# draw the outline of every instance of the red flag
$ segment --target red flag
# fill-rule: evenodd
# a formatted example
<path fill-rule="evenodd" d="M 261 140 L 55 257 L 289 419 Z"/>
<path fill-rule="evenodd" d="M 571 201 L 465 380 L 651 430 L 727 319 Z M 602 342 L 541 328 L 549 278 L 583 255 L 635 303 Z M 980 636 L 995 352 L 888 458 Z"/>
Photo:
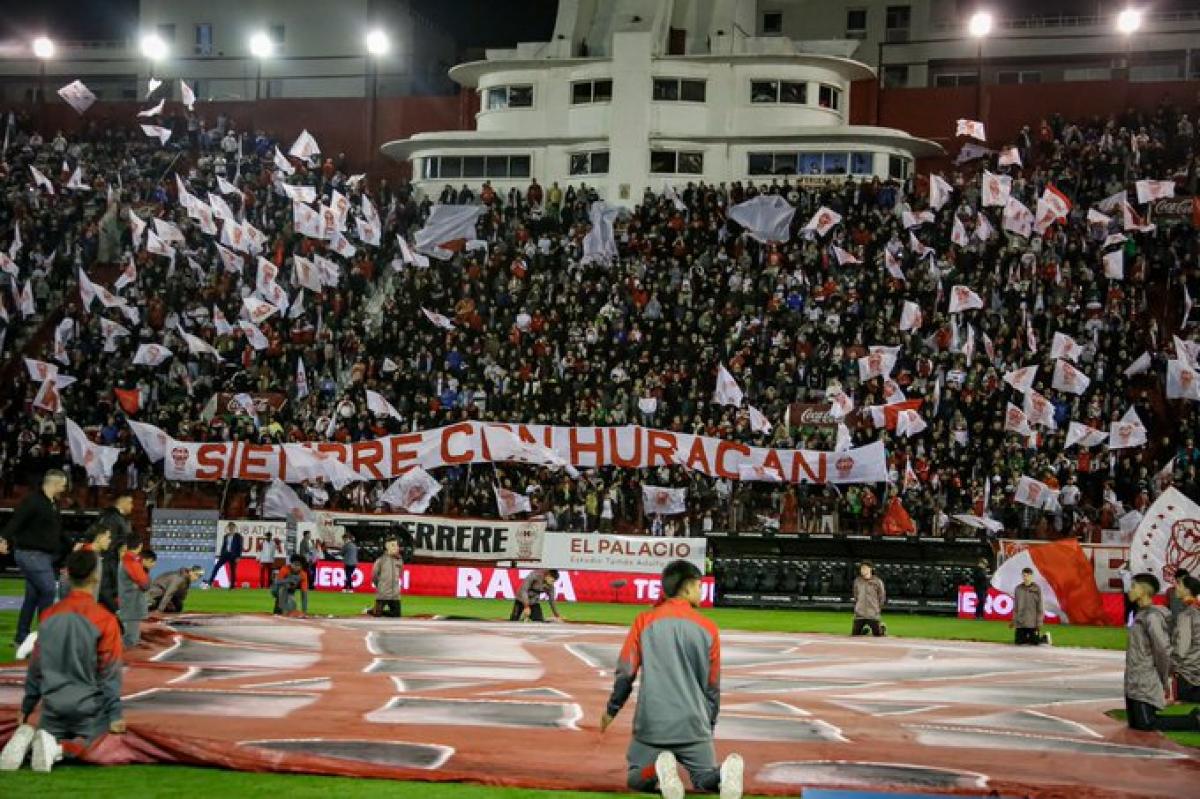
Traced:
<path fill-rule="evenodd" d="M 1061 608 L 1072 624 L 1102 625 L 1107 623 L 1101 595 L 1096 585 L 1094 570 L 1077 540 L 1072 538 L 1031 547 L 1030 554 L 1038 572 L 1053 589 Z"/>
<path fill-rule="evenodd" d="M 919 399 L 889 404 L 884 406 L 885 427 L 890 430 L 895 430 L 900 412 L 906 410 L 918 411 L 924 402 Z"/>
<path fill-rule="evenodd" d="M 140 391 L 137 389 L 124 389 L 114 388 L 113 391 L 116 398 L 122 409 L 129 415 L 135 415 L 140 409 Z"/>
<path fill-rule="evenodd" d="M 916 533 L 916 525 L 902 504 L 898 496 L 894 496 L 889 501 L 882 519 L 882 533 L 886 535 L 912 535 Z"/>

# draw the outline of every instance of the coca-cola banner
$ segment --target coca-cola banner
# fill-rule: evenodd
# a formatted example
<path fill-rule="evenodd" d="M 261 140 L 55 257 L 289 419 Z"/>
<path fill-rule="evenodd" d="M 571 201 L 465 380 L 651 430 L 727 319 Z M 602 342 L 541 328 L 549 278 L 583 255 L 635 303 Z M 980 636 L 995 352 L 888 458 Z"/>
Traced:
<path fill-rule="evenodd" d="M 1189 221 L 1196 227 L 1200 228 L 1200 197 L 1184 196 L 1179 196 L 1171 198 L 1162 198 L 1154 200 L 1150 203 L 1150 221 L 1161 220 L 1176 220 Z"/>
<path fill-rule="evenodd" d="M 518 588 L 530 569 L 448 566 L 424 564 L 405 564 L 401 587 L 403 595 L 514 600 Z M 659 576 L 628 572 L 560 570 L 560 575 L 555 587 L 555 597 L 558 602 L 587 602 L 637 604 L 653 604 L 662 598 Z M 317 564 L 315 586 L 317 590 L 341 591 L 345 588 L 345 571 L 341 563 L 336 561 L 322 561 Z M 359 593 L 374 593 L 371 582 L 372 564 L 366 563 L 358 566 L 352 576 L 352 589 Z M 712 607 L 715 593 L 713 578 L 707 575 L 702 582 L 702 606 Z"/>
<path fill-rule="evenodd" d="M 796 427 L 814 426 L 819 427 L 836 427 L 839 422 L 830 415 L 832 406 L 827 403 L 821 404 L 792 402 L 790 406 L 789 421 L 791 426 Z"/>
<path fill-rule="evenodd" d="M 348 443 L 322 442 L 309 445 L 317 451 L 331 454 L 368 480 L 394 479 L 418 464 L 428 470 L 446 466 L 507 461 L 587 468 L 606 466 L 641 468 L 678 465 L 709 476 L 738 480 L 743 472 L 761 479 L 776 479 L 793 483 L 880 483 L 887 479 L 886 451 L 881 441 L 844 452 L 773 449 L 748 446 L 739 442 L 634 426 L 610 427 L 556 427 L 536 425 L 487 425 L 475 422 L 463 422 L 446 427 Z M 281 445 L 263 445 L 245 442 L 189 442 L 169 440 L 165 448 L 164 469 L 166 479 L 212 481 L 228 479 L 296 481 L 295 469 L 290 471 L 286 453 Z M 493 427 L 512 431 L 526 447 L 510 449 L 503 457 L 492 455 L 484 429 Z"/>
<path fill-rule="evenodd" d="M 623 571 L 656 574 L 661 573 L 667 564 L 677 560 L 687 560 L 702 571 L 705 567 L 706 539 L 625 536 L 584 533 L 550 532 L 543 538 L 541 565 L 548 568 L 605 571 Z"/>
<path fill-rule="evenodd" d="M 403 533 L 411 537 L 415 555 L 419 557 L 461 560 L 512 561 L 538 561 L 542 554 L 542 544 L 545 528 L 545 521 L 510 521 L 471 519 L 402 514 L 362 514 L 322 511 L 317 513 L 318 536 L 329 545 L 339 546 L 346 526 L 358 523 L 389 523 L 393 534 Z"/>

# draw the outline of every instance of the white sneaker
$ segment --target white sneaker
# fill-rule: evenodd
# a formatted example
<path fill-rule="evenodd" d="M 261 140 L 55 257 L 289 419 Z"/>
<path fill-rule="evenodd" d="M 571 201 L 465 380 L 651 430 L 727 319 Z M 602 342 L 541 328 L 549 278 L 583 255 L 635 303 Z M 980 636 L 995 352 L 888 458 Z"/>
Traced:
<path fill-rule="evenodd" d="M 34 740 L 36 729 L 28 724 L 21 724 L 0 753 L 0 771 L 14 771 L 20 768 L 28 754 Z"/>
<path fill-rule="evenodd" d="M 722 763 L 720 771 L 720 799 L 741 799 L 743 795 L 744 773 L 744 762 L 741 756 L 737 754 L 731 754 Z"/>
<path fill-rule="evenodd" d="M 16 651 L 15 656 L 16 660 L 25 660 L 30 657 L 37 641 L 38 632 L 29 633 Z"/>
<path fill-rule="evenodd" d="M 38 730 L 34 738 L 31 759 L 31 766 L 34 771 L 46 773 L 50 772 L 54 764 L 62 759 L 62 748 L 51 734 L 43 730 Z"/>
<path fill-rule="evenodd" d="M 659 754 L 655 762 L 655 769 L 661 795 L 663 799 L 684 799 L 685 793 L 683 784 L 679 775 L 678 764 L 674 754 L 668 751 L 664 751 Z"/>

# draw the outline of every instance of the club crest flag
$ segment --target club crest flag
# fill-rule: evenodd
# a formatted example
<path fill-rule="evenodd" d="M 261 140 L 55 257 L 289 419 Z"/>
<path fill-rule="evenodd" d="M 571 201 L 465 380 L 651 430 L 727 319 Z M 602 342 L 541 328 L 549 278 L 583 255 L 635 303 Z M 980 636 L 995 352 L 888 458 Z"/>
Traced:
<path fill-rule="evenodd" d="M 644 512 L 648 515 L 672 515 L 686 512 L 687 488 L 669 488 L 651 485 L 643 484 L 642 488 Z"/>

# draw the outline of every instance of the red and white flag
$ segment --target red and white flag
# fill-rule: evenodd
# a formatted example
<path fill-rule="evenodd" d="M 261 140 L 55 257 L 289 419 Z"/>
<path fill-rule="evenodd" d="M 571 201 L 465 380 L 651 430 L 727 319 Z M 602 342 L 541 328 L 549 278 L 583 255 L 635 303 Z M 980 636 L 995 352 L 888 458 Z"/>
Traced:
<path fill-rule="evenodd" d="M 213 322 L 217 335 L 222 336 L 226 336 L 232 334 L 232 327 L 228 322 L 224 314 L 218 307 L 214 306 L 212 316 Z"/>
<path fill-rule="evenodd" d="M 1034 544 L 1006 559 L 993 575 L 991 583 L 995 589 L 1011 596 L 1022 582 L 1022 570 L 1029 568 L 1042 592 L 1044 610 L 1067 619 L 1073 624 L 1102 625 L 1107 623 L 1102 598 L 1096 584 L 1093 565 L 1080 546 L 1078 540 L 1070 538 L 1047 543 Z"/>
<path fill-rule="evenodd" d="M 893 353 L 885 351 L 875 351 L 857 359 L 860 381 L 864 382 L 877 377 L 888 377 L 894 368 L 898 357 Z"/>
<path fill-rule="evenodd" d="M 218 243 L 217 242 L 216 246 L 225 271 L 234 274 L 241 274 L 243 263 L 242 257 Z"/>
<path fill-rule="evenodd" d="M 951 242 L 961 247 L 967 247 L 970 243 L 970 237 L 961 218 L 956 215 L 953 220 L 952 227 Z"/>
<path fill-rule="evenodd" d="M 937 174 L 931 174 L 929 181 L 929 201 L 930 207 L 936 210 L 940 210 L 950 199 L 954 188 L 943 178 Z"/>
<path fill-rule="evenodd" d="M 1124 252 L 1122 248 L 1118 248 L 1109 252 L 1103 254 L 1102 259 L 1104 277 L 1115 280 L 1124 280 L 1124 274 L 1123 268 L 1124 258 Z"/>
<path fill-rule="evenodd" d="M 983 211 L 977 213 L 976 220 L 976 226 L 973 234 L 976 239 L 982 242 L 986 242 L 995 237 L 996 233 L 994 228 Z"/>
<path fill-rule="evenodd" d="M 152 222 L 155 234 L 164 242 L 176 242 L 182 244 L 186 244 L 186 239 L 178 226 L 169 221 L 157 218 L 152 218 Z"/>
<path fill-rule="evenodd" d="M 420 466 L 415 466 L 394 481 L 380 497 L 382 502 L 409 513 L 424 513 L 433 499 L 441 490 L 442 484 Z"/>
<path fill-rule="evenodd" d="M 1096 446 L 1104 442 L 1108 437 L 1109 433 L 1072 420 L 1069 425 L 1064 448 L 1068 448 L 1076 444 L 1085 448 Z"/>
<path fill-rule="evenodd" d="M 1170 198 L 1175 197 L 1175 182 L 1170 180 L 1147 180 L 1135 181 L 1135 187 L 1138 204 L 1145 204 L 1157 199 Z"/>
<path fill-rule="evenodd" d="M 917 303 L 910 301 L 904 301 L 899 323 L 899 330 L 903 332 L 919 330 L 923 323 L 923 314 L 920 307 Z"/>
<path fill-rule="evenodd" d="M 1152 361 L 1149 351 L 1143 353 L 1126 368 L 1123 373 L 1127 377 L 1131 377 L 1149 371 Z"/>
<path fill-rule="evenodd" d="M 642 488 L 644 512 L 649 515 L 672 515 L 686 512 L 687 488 L 669 488 L 651 485 L 643 483 Z"/>
<path fill-rule="evenodd" d="M 1030 425 L 1027 417 L 1023 411 L 1012 403 L 1007 403 L 1006 407 L 1004 432 L 1015 432 L 1025 437 L 1034 436 L 1034 432 Z"/>
<path fill-rule="evenodd" d="M 899 411 L 897 416 L 896 427 L 896 435 L 904 437 L 911 437 L 919 434 L 927 428 L 927 424 L 917 411 L 909 409 Z"/>
<path fill-rule="evenodd" d="M 324 285 L 321 279 L 321 275 L 314 262 L 300 255 L 294 255 L 293 261 L 292 284 L 300 286 L 314 292 L 319 293 L 323 290 Z"/>
<path fill-rule="evenodd" d="M 19 295 L 18 302 L 18 308 L 24 318 L 33 317 L 36 313 L 33 293 L 30 279 L 26 281 Z"/>
<path fill-rule="evenodd" d="M 986 143 L 984 122 L 966 119 L 958 119 L 956 122 L 956 136 L 961 136 L 973 138 Z"/>
<path fill-rule="evenodd" d="M 784 482 L 783 476 L 779 470 L 775 468 L 762 465 L 754 465 L 742 463 L 738 467 L 738 479 L 742 481 L 772 482 L 779 483 Z"/>
<path fill-rule="evenodd" d="M 716 383 L 712 399 L 713 403 L 738 407 L 742 404 L 744 394 L 731 374 L 722 364 L 718 366 Z"/>
<path fill-rule="evenodd" d="M 130 253 L 127 264 L 114 284 L 114 290 L 119 292 L 126 286 L 136 283 L 138 275 L 135 262 L 132 254 Z"/>
<path fill-rule="evenodd" d="M 308 396 L 310 392 L 304 363 L 302 357 L 298 357 L 295 377 L 296 395 L 297 401 Z"/>
<path fill-rule="evenodd" d="M 389 416 L 399 420 L 403 419 L 398 411 L 387 399 L 377 392 L 370 390 L 365 391 L 368 410 L 378 416 Z"/>
<path fill-rule="evenodd" d="M 1002 167 L 1007 166 L 1023 166 L 1018 148 L 1014 146 L 1010 146 L 1001 148 L 998 161 L 998 165 Z"/>
<path fill-rule="evenodd" d="M 238 325 L 251 347 L 257 351 L 261 351 L 269 348 L 269 340 L 256 325 L 243 320 L 239 320 Z"/>
<path fill-rule="evenodd" d="M 1053 337 L 1050 355 L 1051 358 L 1064 358 L 1072 361 L 1077 362 L 1083 353 L 1083 348 L 1072 337 L 1060 332 L 1056 332 Z"/>
<path fill-rule="evenodd" d="M 842 221 L 842 216 L 838 213 L 822 205 L 809 221 L 802 229 L 804 231 L 814 230 L 818 235 L 823 236 Z"/>
<path fill-rule="evenodd" d="M 155 231 L 148 230 L 146 234 L 146 242 L 145 249 L 150 253 L 164 257 L 173 258 L 175 254 L 175 250 L 171 247 L 158 236 Z"/>
<path fill-rule="evenodd" d="M 499 486 L 494 486 L 494 493 L 496 498 L 498 511 L 502 518 L 508 518 L 521 513 L 532 513 L 532 505 L 530 499 L 526 496 Z"/>
<path fill-rule="evenodd" d="M 103 347 L 103 351 L 107 353 L 115 353 L 117 348 L 116 338 L 122 336 L 129 336 L 131 331 L 119 324 L 100 316 L 99 320 L 102 337 L 104 341 Z"/>
<path fill-rule="evenodd" d="M 162 460 L 165 455 L 171 440 L 165 432 L 152 424 L 140 422 L 132 419 L 125 419 L 150 461 L 155 463 Z"/>
<path fill-rule="evenodd" d="M 1020 476 L 1014 496 L 1014 501 L 1039 509 L 1050 509 L 1057 505 L 1057 496 L 1059 492 L 1042 482 L 1026 476 Z"/>
<path fill-rule="evenodd" d="M 292 488 L 281 480 L 274 478 L 264 494 L 262 510 L 262 517 L 272 519 L 286 519 L 296 521 L 316 522 L 317 518 L 315 513 L 302 501 Z"/>
<path fill-rule="evenodd" d="M 1132 230 L 1142 232 L 1153 232 L 1157 225 L 1147 222 L 1145 218 L 1138 214 L 1128 202 L 1122 202 L 1122 228 L 1127 231 Z"/>
<path fill-rule="evenodd" d="M 855 404 L 852 398 L 843 391 L 839 389 L 831 392 L 827 389 L 826 395 L 831 404 L 829 412 L 832 419 L 839 420 L 844 418 L 854 409 Z"/>
<path fill-rule="evenodd" d="M 1144 445 L 1148 442 L 1147 430 L 1137 414 L 1135 408 L 1131 406 L 1118 422 L 1112 424 L 1110 428 L 1108 446 L 1110 450 L 1136 447 Z"/>
<path fill-rule="evenodd" d="M 1006 206 L 1011 197 L 1012 178 L 1006 175 L 999 175 L 984 170 L 981 178 L 982 202 L 983 207 L 1002 207 Z"/>
<path fill-rule="evenodd" d="M 210 355 L 218 361 L 222 360 L 220 353 L 216 348 L 197 336 L 186 332 L 180 328 L 178 332 L 184 340 L 190 353 L 194 355 L 200 355 L 205 354 Z"/>
<path fill-rule="evenodd" d="M 967 286 L 961 285 L 954 285 L 950 291 L 949 310 L 950 313 L 957 313 L 969 310 L 977 309 L 981 309 L 985 306 L 981 297 Z"/>
<path fill-rule="evenodd" d="M 1052 184 L 1047 184 L 1044 189 L 1041 199 L 1053 212 L 1056 219 L 1065 222 L 1073 206 L 1069 198 Z"/>
<path fill-rule="evenodd" d="M 1166 398 L 1171 399 L 1184 399 L 1200 401 L 1200 373 L 1185 361 L 1178 359 L 1170 359 L 1167 363 Z"/>
<path fill-rule="evenodd" d="M 43 409 L 51 413 L 58 413 L 62 411 L 62 402 L 56 378 L 50 378 L 43 382 L 32 403 L 33 407 Z"/>
<path fill-rule="evenodd" d="M 1105 233 L 1112 221 L 1111 217 L 1106 215 L 1095 208 L 1089 208 L 1086 218 L 1088 226 L 1099 226 Z"/>
<path fill-rule="evenodd" d="M 1024 205 L 1014 198 L 1010 197 L 1004 206 L 1002 228 L 1019 236 L 1027 238 L 1032 234 L 1035 218 L 1033 213 Z"/>
<path fill-rule="evenodd" d="M 98 445 L 92 442 L 75 422 L 68 418 L 66 424 L 69 449 L 72 462 L 84 469 L 91 485 L 107 485 L 111 479 L 113 469 L 122 451 L 121 448 Z"/>
<path fill-rule="evenodd" d="M 839 266 L 843 266 L 849 264 L 861 264 L 862 262 L 858 257 L 836 245 L 832 245 L 832 249 L 836 260 Z"/>
<path fill-rule="evenodd" d="M 156 367 L 173 357 L 172 351 L 165 347 L 157 344 L 150 343 L 140 345 L 131 363 L 135 365 L 141 365 L 151 367 Z"/>
<path fill-rule="evenodd" d="M 1054 417 L 1055 406 L 1042 395 L 1031 389 L 1024 394 L 1023 410 L 1030 423 L 1043 426 L 1051 430 L 1058 429 Z"/>
<path fill-rule="evenodd" d="M 1200 571 L 1200 548 L 1197 543 L 1200 527 L 1200 506 L 1176 488 L 1168 486 L 1148 509 L 1131 540 L 1129 557 L 1130 569 L 1136 572 L 1148 572 L 1162 578 L 1164 585 L 1175 582 L 1179 571 L 1186 570 L 1194 576 Z"/>
<path fill-rule="evenodd" d="M 884 249 L 884 259 L 886 271 L 895 279 L 907 283 L 907 279 L 901 267 L 899 258 L 889 249 Z"/>
<path fill-rule="evenodd" d="M 932 257 L 937 253 L 930 247 L 921 242 L 914 234 L 910 232 L 909 239 L 910 249 L 916 254 L 918 258 L 927 256 Z"/>
<path fill-rule="evenodd" d="M 264 301 L 252 296 L 248 296 L 243 299 L 243 312 L 249 321 L 256 325 L 260 324 L 268 318 L 279 312 L 279 308 L 272 304 Z"/>
<path fill-rule="evenodd" d="M 320 147 L 316 140 L 306 129 L 302 129 L 301 133 L 293 143 L 289 149 L 289 155 L 297 158 L 308 159 L 321 152 Z"/>
<path fill-rule="evenodd" d="M 757 408 L 747 405 L 749 423 L 753 432 L 765 434 L 769 434 L 772 430 L 772 426 L 768 419 Z"/>
<path fill-rule="evenodd" d="M 422 313 L 431 323 L 440 328 L 448 330 L 454 330 L 455 326 L 452 320 L 445 316 L 422 307 Z"/>
<path fill-rule="evenodd" d="M 1052 387 L 1057 390 L 1080 395 L 1084 394 L 1090 384 L 1090 378 L 1083 373 L 1066 360 L 1058 359 L 1055 363 L 1055 367 L 1052 380 Z"/>
<path fill-rule="evenodd" d="M 24 360 L 31 381 L 40 383 L 53 378 L 58 374 L 59 368 L 55 364 L 33 359 L 26 357 Z"/>

